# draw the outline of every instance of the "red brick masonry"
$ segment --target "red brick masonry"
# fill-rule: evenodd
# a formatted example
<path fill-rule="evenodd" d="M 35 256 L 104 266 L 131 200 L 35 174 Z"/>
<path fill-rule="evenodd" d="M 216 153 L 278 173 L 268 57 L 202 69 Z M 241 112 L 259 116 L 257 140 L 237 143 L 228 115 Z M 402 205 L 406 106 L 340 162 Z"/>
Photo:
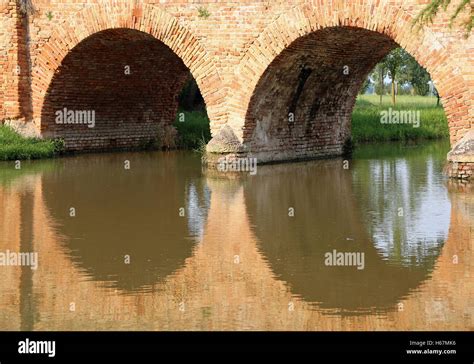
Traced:
<path fill-rule="evenodd" d="M 173 123 L 179 91 L 189 73 L 196 79 L 206 104 L 214 139 L 207 150 L 211 153 L 224 154 L 229 152 L 255 156 L 262 162 L 339 155 L 350 134 L 350 116 L 357 93 L 367 73 L 385 54 L 398 45 L 410 52 L 430 73 L 441 96 L 448 119 L 452 146 L 474 127 L 474 36 L 465 38 L 462 27 L 448 27 L 452 7 L 435 18 L 434 23 L 421 30 L 412 27 L 413 20 L 425 4 L 426 0 L 280 0 L 268 1 L 90 0 L 33 0 L 35 11 L 29 15 L 22 15 L 14 0 L 0 0 L 0 120 L 7 121 L 26 134 L 66 138 L 67 148 L 76 150 L 139 146 L 154 141 L 159 125 Z M 95 110 L 95 128 L 80 124 L 62 125 L 55 122 L 55 113 L 64 108 L 81 111 Z M 209 16 L 202 16 L 199 7 L 206 9 Z"/>
<path fill-rule="evenodd" d="M 449 164 L 448 175 L 451 179 L 452 178 L 464 180 L 470 180 L 473 178 L 474 172 L 474 163 L 454 163 L 450 162 Z"/>

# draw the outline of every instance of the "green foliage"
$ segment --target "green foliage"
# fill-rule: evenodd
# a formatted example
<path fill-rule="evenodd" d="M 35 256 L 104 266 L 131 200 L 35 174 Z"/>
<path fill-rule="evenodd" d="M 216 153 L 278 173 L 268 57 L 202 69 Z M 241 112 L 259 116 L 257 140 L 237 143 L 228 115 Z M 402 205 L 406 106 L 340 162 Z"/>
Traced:
<path fill-rule="evenodd" d="M 386 94 L 386 90 L 384 82 L 385 78 L 387 75 L 388 69 L 386 68 L 386 64 L 383 62 L 379 62 L 374 69 L 370 77 L 374 81 L 375 85 L 375 92 L 376 94 L 381 96 Z"/>
<path fill-rule="evenodd" d="M 420 66 L 416 60 L 411 55 L 401 48 L 397 48 L 392 51 L 380 62 L 376 66 L 369 77 L 375 84 L 375 91 L 377 95 L 385 95 L 387 92 L 387 85 L 383 82 L 388 75 L 391 79 L 392 83 L 388 91 L 392 93 L 392 103 L 394 103 L 395 80 L 399 85 L 397 94 L 408 94 L 411 87 L 412 87 L 416 95 L 425 96 L 428 94 L 430 89 L 429 82 L 431 78 L 427 70 Z"/>
<path fill-rule="evenodd" d="M 430 80 L 430 76 L 426 70 L 417 64 L 418 66 L 416 67 L 412 70 L 410 83 L 412 84 L 417 95 L 424 96 L 426 96 L 429 92 L 430 88 L 428 83 Z"/>
<path fill-rule="evenodd" d="M 396 48 L 389 53 L 384 59 L 381 63 L 384 63 L 387 69 L 392 80 L 396 80 L 399 73 L 405 70 L 407 66 L 406 65 L 407 63 L 408 53 L 401 48 Z"/>
<path fill-rule="evenodd" d="M 387 70 L 391 79 L 391 84 L 392 104 L 395 105 L 396 101 L 396 97 L 395 82 L 399 81 L 400 75 L 407 71 L 407 66 L 408 60 L 410 56 L 406 51 L 401 48 L 396 48 L 387 55 L 382 62 Z"/>
<path fill-rule="evenodd" d="M 192 112 L 180 111 L 174 125 L 178 132 L 178 139 L 177 144 L 178 148 L 195 150 L 202 146 L 203 142 L 206 144 L 211 138 L 209 123 L 209 120 L 206 113 L 196 111 Z M 184 120 L 182 123 L 179 119 L 179 114 L 184 113 Z"/>
<path fill-rule="evenodd" d="M 416 128 L 408 124 L 381 124 L 381 111 L 385 110 L 393 106 L 387 101 L 380 105 L 378 103 L 378 97 L 374 95 L 364 95 L 359 97 L 352 115 L 352 135 L 354 143 L 376 142 L 389 141 L 401 141 L 431 139 L 443 139 L 449 137 L 449 131 L 446 117 L 442 107 L 436 107 L 436 97 L 404 96 L 399 96 L 397 105 L 393 110 L 420 110 L 420 127 Z"/>
<path fill-rule="evenodd" d="M 441 9 L 446 12 L 448 6 L 451 4 L 452 0 L 431 0 L 431 2 L 418 14 L 413 23 L 413 25 L 417 25 L 421 27 L 428 23 L 432 23 L 434 19 Z M 469 12 L 469 16 L 463 24 L 466 32 L 466 36 L 469 35 L 474 25 L 474 6 L 470 0 L 460 0 L 459 4 L 456 7 L 454 12 L 450 18 L 450 28 L 458 17 L 461 12 L 466 8 Z"/>
<path fill-rule="evenodd" d="M 210 14 L 208 10 L 204 7 L 202 6 L 198 8 L 198 16 L 205 19 L 209 18 Z"/>
<path fill-rule="evenodd" d="M 10 127 L 2 125 L 0 128 L 0 160 L 14 160 L 35 159 L 52 157 L 63 152 L 64 148 L 64 140 L 43 140 L 35 138 L 25 138 L 21 136 L 12 129 Z"/>
<path fill-rule="evenodd" d="M 412 56 L 407 53 L 405 60 L 405 67 L 400 75 L 399 80 L 401 84 L 407 83 L 411 84 L 414 89 L 416 94 L 422 96 L 426 96 L 429 91 L 429 82 L 431 78 L 429 74 Z"/>
<path fill-rule="evenodd" d="M 65 143 L 64 139 L 60 138 L 56 139 L 53 139 L 52 142 L 54 149 L 55 154 L 61 154 L 64 152 L 65 148 Z"/>

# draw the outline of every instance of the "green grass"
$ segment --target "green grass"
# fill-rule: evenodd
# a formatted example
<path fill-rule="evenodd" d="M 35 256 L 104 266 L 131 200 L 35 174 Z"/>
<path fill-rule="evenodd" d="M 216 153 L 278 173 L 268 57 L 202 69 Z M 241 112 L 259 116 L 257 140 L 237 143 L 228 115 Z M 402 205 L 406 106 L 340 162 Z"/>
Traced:
<path fill-rule="evenodd" d="M 436 98 L 432 97 L 426 97 L 402 95 L 398 96 L 397 100 L 397 104 L 393 107 L 391 103 L 391 99 L 389 95 L 384 96 L 382 105 L 379 104 L 379 96 L 375 95 L 361 95 L 358 99 L 352 115 L 352 135 L 354 143 L 378 142 L 391 141 L 404 141 L 430 139 L 443 139 L 449 137 L 449 131 L 445 114 L 442 106 L 436 107 Z M 409 124 L 381 124 L 381 111 L 388 110 L 389 106 L 394 110 L 407 110 L 420 111 L 420 126 L 416 128 Z"/>
<path fill-rule="evenodd" d="M 189 149 L 193 150 L 200 149 L 204 143 L 207 143 L 211 138 L 209 123 L 209 120 L 205 112 L 193 111 L 195 112 L 189 112 L 179 111 L 174 125 L 178 131 L 178 137 L 177 146 L 181 149 Z M 184 113 L 184 121 L 180 122 L 180 114 Z"/>
<path fill-rule="evenodd" d="M 4 125 L 0 125 L 0 160 L 15 160 L 36 159 L 53 157 L 61 152 L 63 147 L 63 142 L 56 140 L 44 140 L 33 138 L 25 138 L 20 135 L 11 128 Z"/>
<path fill-rule="evenodd" d="M 396 104 L 403 107 L 408 106 L 412 106 L 424 108 L 436 108 L 437 97 L 420 96 L 404 95 L 399 95 L 396 100 Z M 379 106 L 380 98 L 378 95 L 359 95 L 357 101 L 359 103 L 370 104 L 374 105 Z M 392 106 L 391 99 L 391 95 L 384 95 L 382 99 L 382 106 L 388 107 Z"/>

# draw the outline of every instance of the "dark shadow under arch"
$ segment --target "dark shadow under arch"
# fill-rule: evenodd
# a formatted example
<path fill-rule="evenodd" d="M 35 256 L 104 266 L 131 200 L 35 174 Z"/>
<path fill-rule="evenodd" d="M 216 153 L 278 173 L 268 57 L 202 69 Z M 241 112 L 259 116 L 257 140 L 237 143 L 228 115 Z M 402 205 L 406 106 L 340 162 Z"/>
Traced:
<path fill-rule="evenodd" d="M 140 148 L 166 142 L 166 138 L 171 137 L 172 131 L 169 127 L 175 120 L 179 94 L 189 76 L 189 70 L 178 56 L 166 45 L 149 34 L 135 30 L 119 28 L 101 31 L 86 38 L 70 51 L 56 71 L 47 91 L 41 114 L 41 131 L 45 137 L 64 138 L 67 150 L 99 150 Z M 58 124 L 58 117 L 65 119 L 69 111 L 76 112 L 75 124 Z M 85 122 L 81 123 L 81 116 L 89 121 L 90 115 L 95 115 L 95 126 L 91 127 L 92 123 Z"/>

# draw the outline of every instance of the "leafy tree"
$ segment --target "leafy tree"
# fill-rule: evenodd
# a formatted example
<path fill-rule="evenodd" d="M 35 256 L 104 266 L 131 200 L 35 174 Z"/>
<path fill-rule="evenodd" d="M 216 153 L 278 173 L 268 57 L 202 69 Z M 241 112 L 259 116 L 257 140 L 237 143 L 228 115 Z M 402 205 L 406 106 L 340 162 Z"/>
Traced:
<path fill-rule="evenodd" d="M 429 92 L 429 86 L 430 76 L 428 72 L 415 61 L 416 65 L 411 71 L 411 78 L 410 83 L 412 84 L 417 95 L 426 96 Z"/>
<path fill-rule="evenodd" d="M 399 74 L 406 72 L 407 67 L 408 53 L 401 48 L 396 48 L 387 55 L 382 62 L 384 63 L 389 73 L 391 80 L 391 86 L 392 104 L 395 105 L 396 103 L 396 88 L 395 86 L 398 79 Z"/>
<path fill-rule="evenodd" d="M 384 62 L 379 62 L 376 66 L 370 77 L 374 80 L 375 88 L 375 93 L 380 96 L 380 104 L 382 104 L 383 95 L 385 94 L 385 86 L 384 81 L 388 71 Z"/>
<path fill-rule="evenodd" d="M 416 95 L 426 96 L 430 89 L 429 83 L 431 79 L 429 74 L 411 55 L 401 48 L 397 48 L 391 52 L 380 62 L 377 65 L 369 77 L 375 85 L 375 93 L 380 96 L 380 103 L 382 103 L 382 97 L 386 92 L 384 80 L 388 77 L 391 79 L 390 90 L 392 97 L 392 103 L 395 104 L 397 91 L 395 85 L 397 83 L 407 91 L 410 85 Z"/>
<path fill-rule="evenodd" d="M 429 82 L 431 79 L 429 74 L 411 55 L 407 54 L 405 60 L 406 63 L 402 73 L 400 75 L 399 79 L 400 83 L 404 84 L 409 83 L 413 88 L 416 94 L 422 96 L 426 96 L 429 91 Z"/>

